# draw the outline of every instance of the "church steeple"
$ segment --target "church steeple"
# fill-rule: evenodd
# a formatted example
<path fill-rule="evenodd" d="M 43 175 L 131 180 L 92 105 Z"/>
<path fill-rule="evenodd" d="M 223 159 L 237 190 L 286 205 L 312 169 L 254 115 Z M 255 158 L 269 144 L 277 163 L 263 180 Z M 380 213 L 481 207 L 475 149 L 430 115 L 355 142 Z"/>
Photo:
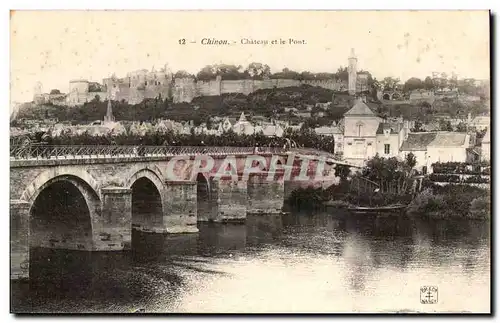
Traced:
<path fill-rule="evenodd" d="M 106 123 L 110 122 L 114 122 L 115 120 L 115 119 L 112 112 L 112 106 L 111 101 L 109 98 L 107 108 L 107 112 L 104 118 L 104 122 Z"/>

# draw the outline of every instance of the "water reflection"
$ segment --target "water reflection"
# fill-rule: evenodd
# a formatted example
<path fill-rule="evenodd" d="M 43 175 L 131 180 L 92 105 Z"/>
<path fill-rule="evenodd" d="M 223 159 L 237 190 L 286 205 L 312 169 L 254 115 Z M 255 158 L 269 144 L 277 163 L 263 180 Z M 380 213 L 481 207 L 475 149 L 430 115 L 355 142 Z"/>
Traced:
<path fill-rule="evenodd" d="M 31 250 L 30 284 L 26 285 L 14 284 L 12 289 L 13 309 L 18 312 L 129 312 L 142 307 L 148 312 L 220 311 L 224 312 L 329 311 L 327 312 L 422 310 L 418 293 L 419 285 L 438 284 L 444 299 L 449 298 L 442 305 L 443 310 L 455 310 L 468 307 L 472 310 L 488 310 L 489 296 L 489 223 L 473 221 L 435 221 L 412 219 L 405 217 L 354 217 L 340 212 L 333 214 L 295 214 L 282 216 L 264 215 L 249 216 L 245 224 L 199 223 L 200 232 L 196 234 L 164 235 L 133 231 L 131 252 L 86 252 L 35 248 Z M 451 291 L 464 294 L 461 301 Z M 479 293 L 472 302 L 469 293 Z"/>

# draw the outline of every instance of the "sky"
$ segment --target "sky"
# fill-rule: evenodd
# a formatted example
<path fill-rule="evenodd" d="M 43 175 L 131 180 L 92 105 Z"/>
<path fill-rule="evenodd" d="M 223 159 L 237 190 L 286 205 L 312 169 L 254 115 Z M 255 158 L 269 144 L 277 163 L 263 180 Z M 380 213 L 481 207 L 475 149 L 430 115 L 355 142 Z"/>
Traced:
<path fill-rule="evenodd" d="M 378 80 L 388 76 L 399 77 L 403 82 L 412 76 L 422 78 L 435 72 L 456 73 L 459 78 L 489 79 L 490 72 L 489 33 L 489 13 L 485 11 L 13 11 L 10 20 L 11 102 L 31 101 L 35 85 L 40 81 L 44 93 L 57 88 L 63 93 L 68 91 L 69 80 L 81 78 L 99 82 L 114 73 L 119 77 L 125 76 L 127 72 L 142 69 L 160 68 L 167 64 L 172 71 L 183 70 L 195 74 L 205 65 L 222 63 L 246 66 L 252 62 L 268 63 L 273 73 L 285 67 L 297 71 L 334 72 L 341 66 L 345 66 L 352 47 L 358 58 L 358 69 L 369 70 Z M 305 40 L 305 44 L 263 44 L 241 45 L 242 38 L 257 40 Z M 204 37 L 230 41 L 230 45 L 211 46 L 199 44 Z M 179 45 L 179 39 L 186 39 L 186 45 Z"/>

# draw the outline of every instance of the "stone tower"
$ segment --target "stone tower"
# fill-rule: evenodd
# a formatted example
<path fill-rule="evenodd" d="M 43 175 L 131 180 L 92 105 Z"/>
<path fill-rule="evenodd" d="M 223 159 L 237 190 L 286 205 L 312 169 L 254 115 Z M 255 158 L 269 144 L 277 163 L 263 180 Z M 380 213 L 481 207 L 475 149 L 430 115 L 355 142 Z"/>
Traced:
<path fill-rule="evenodd" d="M 348 61 L 349 66 L 348 67 L 348 90 L 350 95 L 354 95 L 356 94 L 357 74 L 357 58 L 355 55 L 354 48 L 352 48 L 351 51 Z"/>
<path fill-rule="evenodd" d="M 104 122 L 106 123 L 110 123 L 115 121 L 115 119 L 112 112 L 112 107 L 111 100 L 108 100 L 107 111 L 106 116 L 104 118 Z"/>

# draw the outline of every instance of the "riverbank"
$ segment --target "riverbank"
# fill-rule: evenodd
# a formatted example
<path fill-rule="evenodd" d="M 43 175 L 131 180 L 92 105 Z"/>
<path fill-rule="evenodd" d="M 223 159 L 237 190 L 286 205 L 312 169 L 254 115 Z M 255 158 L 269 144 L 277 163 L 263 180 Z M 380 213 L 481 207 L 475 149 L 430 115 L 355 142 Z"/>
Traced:
<path fill-rule="evenodd" d="M 399 204 L 409 204 L 412 198 L 411 194 L 380 193 L 368 194 L 349 191 L 344 185 L 333 185 L 326 189 L 320 188 L 301 188 L 293 191 L 287 201 L 287 205 L 292 208 L 299 210 L 304 209 L 314 209 L 312 210 L 323 209 L 326 207 L 345 208 L 360 206 L 366 207 L 370 206 L 375 207 L 380 207 Z"/>
<path fill-rule="evenodd" d="M 337 186 L 333 186 L 327 189 L 317 188 L 303 188 L 293 191 L 286 203 L 292 210 L 321 210 L 327 207 L 340 209 L 345 208 L 364 206 L 380 207 L 399 204 L 408 205 L 406 213 L 411 216 L 438 219 L 469 219 L 488 220 L 491 215 L 491 202 L 489 190 L 466 185 L 450 185 L 443 187 L 437 185 L 427 188 L 415 195 L 409 194 L 398 194 L 384 193 L 370 195 L 348 192 Z"/>
<path fill-rule="evenodd" d="M 445 186 L 431 185 L 415 196 L 415 197 L 409 205 L 407 210 L 408 214 L 415 216 L 424 216 L 436 219 L 449 219 L 454 218 L 477 219 L 483 220 L 490 219 L 491 215 L 491 195 L 490 190 L 467 185 L 449 185 Z"/>

